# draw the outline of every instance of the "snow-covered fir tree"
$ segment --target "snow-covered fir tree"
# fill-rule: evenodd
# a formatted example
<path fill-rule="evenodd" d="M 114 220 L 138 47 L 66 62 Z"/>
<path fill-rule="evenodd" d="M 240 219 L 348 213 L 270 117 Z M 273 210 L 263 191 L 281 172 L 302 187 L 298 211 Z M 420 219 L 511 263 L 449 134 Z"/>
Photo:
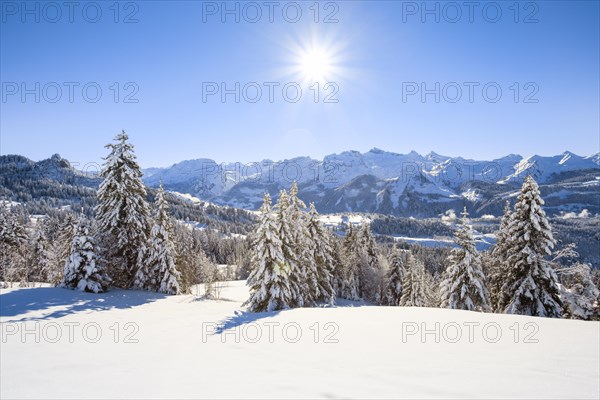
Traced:
<path fill-rule="evenodd" d="M 563 305 L 563 317 L 567 318 L 587 320 L 596 319 L 600 318 L 600 291 L 593 280 L 591 265 L 579 261 L 579 254 L 576 250 L 576 245 L 571 243 L 558 250 L 553 253 L 553 257 L 550 262 L 554 271 L 558 276 L 560 283 L 560 294 Z"/>
<path fill-rule="evenodd" d="M 78 221 L 76 214 L 70 211 L 63 211 L 55 218 L 49 219 L 46 223 L 54 225 L 54 234 L 52 240 L 52 249 L 51 253 L 52 259 L 48 270 L 45 274 L 49 282 L 56 286 L 60 285 L 63 279 L 65 261 L 70 254 L 71 246 Z"/>
<path fill-rule="evenodd" d="M 509 240 L 508 232 L 510 221 L 512 217 L 512 212 L 508 200 L 505 205 L 504 212 L 500 222 L 500 226 L 496 234 L 496 243 L 492 251 L 490 259 L 489 268 L 487 272 L 487 284 L 490 296 L 490 306 L 493 312 L 502 312 L 499 308 L 501 289 L 508 271 L 507 260 L 508 256 Z"/>
<path fill-rule="evenodd" d="M 582 263 L 577 263 L 568 267 L 563 267 L 556 270 L 561 280 L 562 286 L 561 296 L 564 306 L 564 316 L 568 318 L 587 320 L 600 319 L 600 291 L 592 280 L 590 265 Z"/>
<path fill-rule="evenodd" d="M 332 305 L 335 301 L 335 292 L 333 286 L 333 271 L 335 267 L 335 258 L 331 235 L 319 220 L 319 215 L 313 203 L 310 206 L 309 216 L 307 222 L 307 230 L 310 241 L 308 241 L 310 265 L 309 269 L 310 273 L 309 277 L 315 276 L 317 283 L 317 290 L 313 295 L 315 299 L 328 302 Z"/>
<path fill-rule="evenodd" d="M 360 261 L 359 256 L 355 250 L 357 241 L 357 231 L 350 225 L 347 230 L 341 246 L 341 263 L 336 270 L 336 279 L 338 286 L 338 296 L 350 300 L 360 300 L 359 288 L 360 286 L 359 269 Z"/>
<path fill-rule="evenodd" d="M 390 267 L 386 276 L 385 303 L 392 306 L 399 306 L 401 302 L 403 277 L 405 269 L 404 260 L 406 256 L 402 254 L 396 249 L 390 258 Z"/>
<path fill-rule="evenodd" d="M 399 306 L 422 307 L 432 306 L 431 279 L 425 269 L 423 262 L 417 259 L 411 254 L 407 257 L 406 264 L 406 268 L 404 272 L 402 284 L 402 294 Z"/>
<path fill-rule="evenodd" d="M 82 214 L 76 227 L 75 232 L 71 246 L 70 254 L 65 262 L 64 275 L 62 286 L 67 288 L 96 293 L 104 292 L 109 288 L 110 280 L 103 266 L 97 262 L 97 258 L 95 250 L 94 240 L 90 232 L 89 223 Z"/>
<path fill-rule="evenodd" d="M 181 275 L 180 284 L 181 293 L 190 293 L 193 285 L 205 282 L 205 272 L 212 270 L 214 262 L 209 260 L 203 247 L 203 243 L 201 234 L 205 232 L 195 228 L 189 229 L 189 227 L 181 224 L 174 224 L 173 229 L 173 240 L 175 247 L 175 252 L 177 255 L 176 262 L 177 268 Z M 242 264 L 234 262 L 237 266 Z"/>
<path fill-rule="evenodd" d="M 448 266 L 445 272 L 445 276 L 440 285 L 441 307 L 446 308 L 466 310 L 485 311 L 490 311 L 488 293 L 485 284 L 485 279 L 479 255 L 476 249 L 471 225 L 468 220 L 468 214 L 465 208 L 462 214 L 461 225 L 456 231 L 454 241 L 458 247 L 453 249 L 448 259 Z"/>
<path fill-rule="evenodd" d="M 384 276 L 384 272 L 381 264 L 379 260 L 378 252 L 369 224 L 365 224 L 358 230 L 357 239 L 358 246 L 354 249 L 358 252 L 360 281 L 359 289 L 361 298 L 369 300 L 378 303 L 382 302 L 382 296 Z"/>
<path fill-rule="evenodd" d="M 98 204 L 95 209 L 100 231 L 104 240 L 103 244 L 107 251 L 106 257 L 113 269 L 112 274 L 116 285 L 123 287 L 131 287 L 134 282 L 134 277 L 138 267 L 138 260 L 144 258 L 139 254 L 144 250 L 150 228 L 149 215 L 149 208 L 146 198 L 146 189 L 141 179 L 142 173 L 136 159 L 133 146 L 129 143 L 127 135 L 124 131 L 115 137 L 116 143 L 106 145 L 111 152 L 105 159 L 105 163 L 101 175 L 103 180 L 97 193 Z"/>
<path fill-rule="evenodd" d="M 560 296 L 558 279 L 546 257 L 550 255 L 556 242 L 551 231 L 550 225 L 542 208 L 544 202 L 541 198 L 538 185 L 532 177 L 528 176 L 524 182 L 516 203 L 513 215 L 508 226 L 507 275 L 501 290 L 500 309 L 507 313 L 546 317 L 560 317 L 562 313 L 562 303 Z"/>
<path fill-rule="evenodd" d="M 176 295 L 181 293 L 180 283 L 181 275 L 176 266 L 175 261 L 176 258 L 175 247 L 172 240 L 173 230 L 170 216 L 168 214 L 168 205 L 165 199 L 165 193 L 161 183 L 156 195 L 154 222 L 145 252 L 136 273 L 134 287 L 141 289 L 150 290 L 172 295 Z"/>
<path fill-rule="evenodd" d="M 301 263 L 304 250 L 299 248 L 297 239 L 298 235 L 296 232 L 297 227 L 293 221 L 290 206 L 289 196 L 285 190 L 280 190 L 279 197 L 276 205 L 275 222 L 281 245 L 286 273 L 288 277 L 291 296 L 291 307 L 303 307 L 305 304 L 305 294 L 309 293 L 309 288 L 304 270 L 300 264 Z"/>
<path fill-rule="evenodd" d="M 9 204 L 2 201 L 0 205 L 0 265 L 1 279 L 12 287 L 13 282 L 19 282 L 20 287 L 28 286 L 28 280 L 29 270 L 27 260 L 27 242 L 29 237 L 27 229 L 27 221 L 29 218 L 24 209 L 16 209 Z"/>
<path fill-rule="evenodd" d="M 34 274 L 31 278 L 36 281 L 43 282 L 52 282 L 55 278 L 52 273 L 52 263 L 54 256 L 52 247 L 46 232 L 44 220 L 37 222 L 33 232 L 29 263 L 34 270 Z"/>
<path fill-rule="evenodd" d="M 298 197 L 298 187 L 296 182 L 294 181 L 291 186 L 288 196 L 288 206 L 286 210 L 291 229 L 294 246 L 298 259 L 298 272 L 292 276 L 293 280 L 298 279 L 302 291 L 301 295 L 304 306 L 310 306 L 314 305 L 319 296 L 317 265 L 311 253 L 312 239 L 309 235 L 306 222 L 308 218 L 305 211 L 306 207 L 305 203 Z"/>
<path fill-rule="evenodd" d="M 341 281 L 342 273 L 344 269 L 344 264 L 342 256 L 342 240 L 335 234 L 331 233 L 330 237 L 331 239 L 331 244 L 333 260 L 332 279 L 332 287 L 334 292 L 334 296 L 340 296 L 341 288 Z"/>
<path fill-rule="evenodd" d="M 265 193 L 260 211 L 260 221 L 252 245 L 254 252 L 252 258 L 252 268 L 246 284 L 250 287 L 250 297 L 245 303 L 250 311 L 257 312 L 285 309 L 292 307 L 296 302 L 290 286 L 290 279 L 291 267 L 284 257 L 278 226 L 275 215 L 271 212 L 271 199 L 268 193 Z"/>
<path fill-rule="evenodd" d="M 13 246 L 22 245 L 27 240 L 28 236 L 26 226 L 21 217 L 10 206 L 4 202 L 0 202 L 0 243 L 9 246 Z"/>

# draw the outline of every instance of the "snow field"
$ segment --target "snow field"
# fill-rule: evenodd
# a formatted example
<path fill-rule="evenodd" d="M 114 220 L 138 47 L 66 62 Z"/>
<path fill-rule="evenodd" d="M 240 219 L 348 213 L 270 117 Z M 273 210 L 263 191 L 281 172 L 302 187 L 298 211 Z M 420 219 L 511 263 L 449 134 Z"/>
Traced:
<path fill-rule="evenodd" d="M 194 295 L 170 296 L 146 292 L 113 290 L 98 295 L 57 288 L 0 289 L 1 365 L 0 394 L 2 398 L 320 398 L 326 397 L 391 398 L 599 398 L 600 323 L 424 308 L 378 307 L 346 301 L 334 308 L 306 308 L 266 313 L 246 313 L 240 304 L 249 297 L 245 281 L 228 282 L 221 294 L 221 300 L 203 300 Z"/>

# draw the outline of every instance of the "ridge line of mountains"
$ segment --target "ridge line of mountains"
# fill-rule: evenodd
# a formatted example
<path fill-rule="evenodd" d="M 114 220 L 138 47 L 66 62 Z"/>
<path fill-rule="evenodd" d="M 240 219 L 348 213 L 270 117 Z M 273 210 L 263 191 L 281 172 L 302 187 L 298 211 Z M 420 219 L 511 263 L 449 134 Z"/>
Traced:
<path fill-rule="evenodd" d="M 144 182 L 150 187 L 157 187 L 161 181 L 166 189 L 180 194 L 182 198 L 193 201 L 197 198 L 218 205 L 254 210 L 260 206 L 264 192 L 269 192 L 275 199 L 280 189 L 288 189 L 294 180 L 298 182 L 301 200 L 314 202 L 320 213 L 369 212 L 408 217 L 434 217 L 451 209 L 458 210 L 465 206 L 474 217 L 487 214 L 501 215 L 505 200 L 514 200 L 524 177 L 531 174 L 539 183 L 542 196 L 546 202 L 545 210 L 550 215 L 581 212 L 586 209 L 593 214 L 600 213 L 600 153 L 585 157 L 568 152 L 548 157 L 536 155 L 526 158 L 513 154 L 490 161 L 450 157 L 431 152 L 424 156 L 413 151 L 407 154 L 392 153 L 375 148 L 367 152 L 348 151 L 327 156 L 320 160 L 302 157 L 276 162 L 269 160 L 252 163 L 218 163 L 210 159 L 185 160 L 166 168 L 144 168 Z M 15 197 L 17 192 L 23 197 L 23 190 L 32 199 L 46 195 L 43 183 L 66 187 L 69 196 L 76 197 L 78 192 L 96 188 L 100 181 L 94 172 L 81 172 L 56 153 L 52 158 L 36 162 L 19 155 L 0 156 L 0 197 L 18 201 Z"/>
<path fill-rule="evenodd" d="M 375 148 L 367 152 L 350 151 L 329 155 L 320 160 L 302 157 L 276 162 L 269 160 L 247 164 L 235 163 L 217 163 L 209 158 L 183 161 L 167 168 L 150 168 L 144 170 L 144 181 L 150 186 L 157 186 L 162 182 L 166 189 L 186 194 L 221 205 L 256 210 L 262 202 L 262 195 L 266 190 L 275 198 L 281 188 L 288 188 L 295 179 L 298 183 L 301 197 L 305 202 L 313 202 L 321 213 L 350 212 L 372 212 L 402 216 L 427 217 L 439 215 L 449 209 L 461 209 L 465 205 L 473 215 L 493 214 L 501 215 L 504 202 L 514 197 L 525 177 L 530 174 L 540 183 L 543 196 L 547 199 L 546 208 L 551 215 L 563 212 L 581 212 L 584 208 L 593 213 L 600 212 L 597 195 L 600 188 L 600 153 L 585 157 L 569 152 L 550 157 L 534 156 L 526 158 L 513 154 L 490 161 L 450 157 L 431 152 L 423 156 L 414 151 L 406 154 L 398 154 Z"/>

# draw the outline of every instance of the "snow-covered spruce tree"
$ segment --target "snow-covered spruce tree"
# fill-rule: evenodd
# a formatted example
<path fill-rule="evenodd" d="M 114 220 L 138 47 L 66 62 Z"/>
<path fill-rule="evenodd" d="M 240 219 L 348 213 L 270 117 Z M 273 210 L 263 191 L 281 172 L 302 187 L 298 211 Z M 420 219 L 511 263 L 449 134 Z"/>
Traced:
<path fill-rule="evenodd" d="M 29 263 L 34 272 L 33 276 L 29 276 L 33 281 L 44 282 L 51 282 L 54 278 L 51 273 L 52 269 L 51 267 L 54 256 L 51 244 L 46 233 L 45 220 L 39 220 L 36 225 L 32 235 L 32 240 L 29 261 Z"/>
<path fill-rule="evenodd" d="M 70 254 L 71 246 L 78 221 L 76 214 L 70 211 L 61 211 L 56 217 L 56 219 L 48 220 L 48 224 L 54 225 L 54 234 L 51 241 L 51 245 L 52 249 L 51 253 L 52 257 L 48 270 L 45 274 L 49 282 L 56 286 L 60 285 L 63 279 L 65 261 Z"/>
<path fill-rule="evenodd" d="M 507 313 L 546 317 L 560 317 L 562 313 L 562 305 L 559 288 L 558 279 L 550 264 L 545 257 L 550 255 L 555 243 L 550 226 L 542 207 L 544 203 L 540 196 L 538 185 L 532 177 L 528 176 L 525 180 L 519 194 L 513 215 L 508 226 L 507 275 L 501 290 L 500 309 Z"/>
<path fill-rule="evenodd" d="M 402 294 L 399 306 L 422 307 L 427 307 L 432 305 L 431 283 L 431 279 L 426 271 L 423 263 L 410 254 L 407 259 L 402 284 Z"/>
<path fill-rule="evenodd" d="M 487 273 L 487 284 L 490 296 L 490 306 L 493 312 L 503 312 L 499 309 L 499 305 L 501 294 L 501 289 L 508 272 L 507 260 L 508 256 L 509 240 L 508 228 L 512 217 L 512 212 L 508 200 L 505 205 L 503 216 L 501 219 L 499 228 L 496 234 L 496 244 L 492 250 Z"/>
<path fill-rule="evenodd" d="M 591 265 L 579 262 L 579 254 L 576 250 L 576 245 L 572 243 L 553 253 L 553 257 L 550 262 L 554 271 L 558 276 L 560 283 L 560 295 L 563 302 L 563 317 L 567 318 L 587 320 L 596 319 L 600 318 L 599 308 L 600 291 L 593 280 Z"/>
<path fill-rule="evenodd" d="M 402 292 L 402 285 L 405 268 L 405 256 L 396 249 L 389 259 L 390 267 L 386 276 L 385 304 L 392 306 L 399 306 L 401 302 Z"/>
<path fill-rule="evenodd" d="M 281 189 L 276 207 L 275 218 L 276 229 L 280 239 L 284 262 L 284 267 L 289 284 L 291 299 L 290 307 L 303 307 L 305 304 L 305 294 L 309 293 L 309 287 L 307 283 L 305 272 L 300 264 L 302 260 L 304 249 L 299 249 L 297 240 L 298 236 L 296 232 L 297 227 L 293 221 L 290 206 L 289 196 L 285 190 Z"/>
<path fill-rule="evenodd" d="M 246 283 L 250 288 L 250 297 L 245 303 L 250 311 L 255 312 L 270 311 L 290 308 L 296 303 L 291 290 L 289 276 L 291 272 L 290 266 L 285 259 L 275 217 L 271 210 L 271 199 L 268 193 L 265 193 L 260 211 L 260 221 L 252 243 L 253 254 L 251 271 Z"/>
<path fill-rule="evenodd" d="M 598 300 L 600 297 L 600 291 L 592 280 L 590 264 L 577 263 L 571 266 L 560 268 L 556 271 L 561 279 L 562 287 L 561 296 L 564 306 L 564 317 L 575 319 L 590 320 L 600 318 L 600 313 Z"/>
<path fill-rule="evenodd" d="M 133 151 L 133 146 L 129 143 L 127 135 L 124 131 L 115 137 L 116 143 L 106 145 L 111 152 L 105 159 L 104 167 L 101 173 L 103 180 L 97 193 L 98 204 L 95 209 L 103 244 L 106 251 L 105 258 L 109 261 L 115 285 L 128 288 L 134 284 L 134 277 L 138 267 L 138 260 L 143 258 L 140 254 L 145 246 L 150 228 L 149 215 L 149 208 L 146 198 L 146 190 L 141 178 L 142 174 Z"/>
<path fill-rule="evenodd" d="M 313 203 L 311 203 L 307 225 L 308 235 L 310 239 L 309 244 L 309 253 L 311 262 L 311 274 L 316 275 L 317 287 L 317 291 L 313 294 L 315 299 L 328 302 L 330 304 L 334 304 L 336 295 L 333 286 L 333 271 L 335 267 L 335 257 L 333 248 L 331 235 L 319 220 L 319 215 Z M 315 268 L 313 273 L 312 268 Z"/>
<path fill-rule="evenodd" d="M 188 229 L 190 227 L 175 223 L 173 227 L 173 242 L 175 246 L 175 252 L 177 256 L 175 263 L 181 275 L 180 284 L 181 293 L 190 293 L 192 286 L 203 282 L 205 277 L 205 271 L 209 270 L 212 263 L 207 257 L 199 234 L 200 230 L 196 228 Z"/>
<path fill-rule="evenodd" d="M 28 234 L 27 229 L 27 222 L 29 218 L 24 209 L 16 210 L 8 204 L 2 201 L 0 205 L 0 278 L 6 282 L 6 286 L 12 286 L 13 282 L 19 282 L 20 286 L 27 286 L 29 271 L 26 260 Z"/>
<path fill-rule="evenodd" d="M 301 285 L 303 304 L 305 306 L 313 306 L 320 296 L 319 290 L 317 266 L 316 262 L 311 252 L 312 240 L 307 229 L 307 222 L 308 216 L 305 211 L 306 207 L 305 203 L 298 197 L 298 187 L 295 181 L 292 184 L 288 198 L 289 205 L 286 211 L 290 223 L 294 246 L 298 257 L 298 273 L 293 275 L 292 278 L 298 278 Z"/>
<path fill-rule="evenodd" d="M 82 214 L 76 227 L 74 236 L 72 241 L 70 254 L 65 262 L 64 275 L 62 286 L 66 288 L 75 289 L 88 292 L 98 293 L 106 291 L 110 285 L 110 280 L 103 266 L 97 262 L 97 258 L 95 250 L 94 240 L 90 232 L 89 223 Z"/>
<path fill-rule="evenodd" d="M 377 248 L 371 232 L 369 224 L 365 224 L 359 229 L 357 237 L 358 246 L 355 248 L 359 255 L 360 263 L 359 267 L 360 281 L 360 296 L 365 299 L 378 303 L 382 302 L 382 296 L 384 277 L 384 272 L 380 262 Z"/>
<path fill-rule="evenodd" d="M 456 231 L 454 240 L 458 247 L 453 249 L 448 259 L 448 266 L 445 272 L 445 276 L 440 285 L 441 307 L 446 308 L 477 311 L 489 311 L 489 296 L 485 284 L 485 277 L 483 272 L 480 258 L 475 246 L 475 242 L 473 236 L 472 228 L 468 220 L 468 214 L 465 208 L 462 214 L 461 225 Z"/>
<path fill-rule="evenodd" d="M 162 183 L 157 192 L 155 202 L 155 211 L 154 222 L 143 258 L 140 262 L 135 277 L 134 287 L 145 290 L 157 291 L 165 294 L 176 295 L 181 293 L 180 284 L 180 273 L 175 264 L 176 254 L 174 245 L 172 239 L 173 232 L 171 220 L 168 214 L 168 205 L 165 199 L 165 195 Z"/>
<path fill-rule="evenodd" d="M 342 262 L 336 269 L 336 280 L 338 283 L 338 296 L 350 300 L 360 300 L 359 290 L 360 284 L 359 271 L 360 259 L 355 250 L 357 233 L 355 229 L 350 225 L 340 247 L 340 258 Z"/>

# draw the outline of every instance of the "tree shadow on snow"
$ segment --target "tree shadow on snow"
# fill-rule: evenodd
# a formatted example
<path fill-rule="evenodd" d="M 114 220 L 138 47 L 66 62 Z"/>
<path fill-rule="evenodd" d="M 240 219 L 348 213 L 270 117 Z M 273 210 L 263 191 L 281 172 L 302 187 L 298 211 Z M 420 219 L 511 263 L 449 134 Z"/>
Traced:
<path fill-rule="evenodd" d="M 13 317 L 32 312 L 43 313 L 40 315 L 28 316 L 5 322 L 18 322 L 32 320 L 42 320 L 58 318 L 78 312 L 91 311 L 104 311 L 112 309 L 125 309 L 135 307 L 167 297 L 166 295 L 158 293 L 141 291 L 114 289 L 104 293 L 96 294 L 61 288 L 46 287 L 29 288 L 11 291 L 0 295 L 0 317 Z"/>
<path fill-rule="evenodd" d="M 247 324 L 252 323 L 260 319 L 272 317 L 276 315 L 283 310 L 274 311 L 268 312 L 256 312 L 242 311 L 236 310 L 233 315 L 219 322 L 217 327 L 215 330 L 215 334 L 220 334 L 229 329 L 231 329 Z"/>
<path fill-rule="evenodd" d="M 226 318 L 218 323 L 217 327 L 215 330 L 214 334 L 222 334 L 225 330 L 232 329 L 247 324 L 255 322 L 261 319 L 273 317 L 282 312 L 290 311 L 294 309 L 283 309 L 285 310 L 280 310 L 268 312 L 254 312 L 239 310 L 234 311 L 234 315 Z M 349 300 L 338 298 L 335 305 L 332 306 L 326 303 L 319 303 L 314 308 L 338 308 L 372 306 L 373 304 L 362 300 L 358 301 Z"/>

